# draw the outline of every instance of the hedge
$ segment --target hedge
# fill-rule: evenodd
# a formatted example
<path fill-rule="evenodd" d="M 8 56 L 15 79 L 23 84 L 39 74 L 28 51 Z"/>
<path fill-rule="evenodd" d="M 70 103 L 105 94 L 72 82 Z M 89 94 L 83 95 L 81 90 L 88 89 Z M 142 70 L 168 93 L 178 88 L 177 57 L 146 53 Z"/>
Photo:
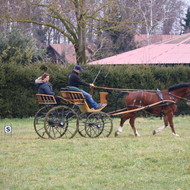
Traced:
<path fill-rule="evenodd" d="M 34 116 L 39 107 L 36 100 L 35 94 L 37 93 L 37 89 L 34 83 L 35 79 L 45 72 L 49 72 L 51 76 L 50 80 L 57 95 L 58 95 L 61 88 L 67 86 L 67 78 L 73 67 L 73 65 L 56 65 L 41 63 L 32 64 L 24 67 L 20 65 L 11 63 L 11 64 L 0 63 L 0 118 L 15 117 L 21 118 Z M 166 89 L 172 85 L 184 82 L 190 82 L 190 67 L 186 66 L 175 66 L 171 67 L 161 66 L 105 66 L 92 66 L 87 65 L 83 66 L 85 71 L 81 73 L 81 78 L 85 81 L 92 83 L 98 72 L 101 71 L 94 85 L 115 88 L 140 89 L 144 89 L 148 90 L 157 89 Z M 109 94 L 108 98 L 109 104 L 105 110 L 106 112 L 113 111 L 116 105 L 116 96 L 119 95 L 117 91 L 108 90 Z M 189 107 L 183 102 L 181 102 L 178 107 L 177 115 L 180 114 L 190 114 Z M 98 102 L 98 92 L 104 90 L 96 89 L 93 95 L 94 99 Z M 125 105 L 122 98 L 118 103 L 117 108 L 121 108 Z M 84 90 L 89 91 L 89 87 L 83 87 Z"/>

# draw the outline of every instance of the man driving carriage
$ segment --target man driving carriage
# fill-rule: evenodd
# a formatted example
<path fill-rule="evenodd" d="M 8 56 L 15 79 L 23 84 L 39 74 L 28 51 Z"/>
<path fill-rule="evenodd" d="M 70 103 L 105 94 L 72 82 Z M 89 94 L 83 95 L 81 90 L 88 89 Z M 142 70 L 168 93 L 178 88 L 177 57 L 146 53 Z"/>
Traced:
<path fill-rule="evenodd" d="M 95 86 L 93 85 L 95 84 L 90 84 L 86 82 L 83 82 L 79 77 L 80 72 L 84 71 L 83 70 L 80 65 L 76 65 L 72 71 L 69 75 L 68 80 L 68 84 L 67 88 L 70 90 L 81 92 L 82 92 L 85 98 L 88 103 L 89 104 L 95 109 L 99 109 L 103 107 L 104 105 L 100 103 L 95 102 L 93 98 L 92 98 L 90 94 L 79 88 L 80 85 L 91 87 Z"/>

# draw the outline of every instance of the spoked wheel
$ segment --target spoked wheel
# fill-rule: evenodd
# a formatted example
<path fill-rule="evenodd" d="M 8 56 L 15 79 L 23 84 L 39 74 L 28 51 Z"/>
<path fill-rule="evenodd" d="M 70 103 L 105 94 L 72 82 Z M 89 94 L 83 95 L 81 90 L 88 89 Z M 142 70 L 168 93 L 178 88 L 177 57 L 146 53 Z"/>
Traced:
<path fill-rule="evenodd" d="M 79 121 L 80 119 L 79 123 L 79 127 L 78 131 L 81 136 L 84 137 L 89 137 L 86 133 L 85 127 L 86 121 L 88 114 L 87 113 L 83 113 L 79 115 Z"/>
<path fill-rule="evenodd" d="M 59 106 L 52 108 L 46 115 L 44 124 L 45 130 L 49 137 L 53 139 L 56 139 L 61 137 L 66 138 L 73 138 L 77 132 L 78 131 L 79 121 L 78 116 L 74 111 L 74 110 L 66 106 Z"/>
<path fill-rule="evenodd" d="M 78 114 L 79 118 L 79 126 L 78 131 L 80 135 L 80 136 L 84 137 L 88 137 L 87 133 L 86 135 L 85 127 L 86 119 L 88 115 L 88 113 L 81 113 L 81 112 L 78 106 L 76 105 L 72 105 L 71 108 Z"/>
<path fill-rule="evenodd" d="M 87 119 L 85 125 L 85 129 L 86 133 L 89 137 L 94 138 L 101 136 L 104 137 L 108 137 L 111 133 L 113 128 L 113 124 L 112 120 L 109 115 L 103 112 L 96 112 L 91 114 L 87 117 Z"/>
<path fill-rule="evenodd" d="M 44 139 L 48 138 L 48 134 L 47 136 L 44 126 L 44 123 L 45 117 L 47 113 L 52 107 L 53 106 L 45 106 L 43 107 L 39 110 L 38 111 L 35 115 L 34 122 L 34 128 L 36 132 L 41 138 L 46 138 Z"/>

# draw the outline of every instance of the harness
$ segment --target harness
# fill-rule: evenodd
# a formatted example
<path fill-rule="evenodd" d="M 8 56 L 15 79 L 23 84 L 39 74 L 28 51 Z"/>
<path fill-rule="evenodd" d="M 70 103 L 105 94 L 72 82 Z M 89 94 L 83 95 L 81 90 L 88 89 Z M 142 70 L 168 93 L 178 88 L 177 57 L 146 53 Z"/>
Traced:
<path fill-rule="evenodd" d="M 123 92 L 123 95 L 128 93 L 131 91 L 137 91 L 135 98 L 133 99 L 133 103 L 130 105 L 126 105 L 125 108 L 111 112 L 109 113 L 111 114 L 115 114 L 115 115 L 127 113 L 131 112 L 137 112 L 141 110 L 145 110 L 152 109 L 158 107 L 170 106 L 171 105 L 177 104 L 177 100 L 175 100 L 175 98 L 182 99 L 190 102 L 190 101 L 188 98 L 184 98 L 180 96 L 178 96 L 169 91 L 168 95 L 170 100 L 164 100 L 163 94 L 162 93 L 159 89 L 155 90 L 149 90 L 133 89 L 129 89 L 111 88 L 97 86 L 93 86 L 96 88 L 104 89 L 108 90 L 121 91 L 122 94 Z M 155 92 L 159 98 L 160 101 L 157 102 L 159 102 L 158 104 L 154 103 L 151 105 L 146 106 L 142 106 L 142 101 L 144 92 Z M 137 98 L 139 95 L 139 93 L 141 93 L 141 97 L 139 101 L 139 104 L 135 105 L 137 102 Z M 121 95 L 118 95 L 116 101 L 116 106 L 118 100 Z M 134 111 L 133 110 L 129 110 L 130 107 L 133 107 L 134 109 Z M 163 115 L 163 111 L 161 110 L 160 114 L 161 116 Z M 188 93 L 186 94 L 190 93 L 190 91 L 185 92 Z"/>
<path fill-rule="evenodd" d="M 157 94 L 161 101 L 163 101 L 163 97 L 162 93 L 158 88 L 157 90 Z"/>
<path fill-rule="evenodd" d="M 119 110 L 113 113 L 116 113 L 122 111 L 128 110 L 128 108 L 133 107 L 133 108 L 138 110 L 138 108 L 142 108 L 144 107 L 143 111 L 144 110 L 152 109 L 154 108 L 167 106 L 171 105 L 176 104 L 176 102 L 173 96 L 171 96 L 173 95 L 169 93 L 171 102 L 169 101 L 166 102 L 163 97 L 163 96 L 162 92 L 158 89 L 155 91 L 155 90 L 152 92 L 157 92 L 156 93 L 158 96 L 161 102 L 160 104 L 152 106 L 142 106 L 142 102 L 143 96 L 145 91 L 144 90 L 140 91 L 138 91 L 138 92 L 133 100 L 133 101 L 132 105 L 125 105 L 127 106 L 123 109 Z M 139 93 L 141 93 L 140 96 L 141 96 L 139 102 L 139 104 L 135 104 L 137 103 L 137 97 L 139 97 Z M 160 115 L 161 117 L 163 114 L 163 110 L 161 110 Z M 134 112 L 136 112 L 135 110 Z"/>

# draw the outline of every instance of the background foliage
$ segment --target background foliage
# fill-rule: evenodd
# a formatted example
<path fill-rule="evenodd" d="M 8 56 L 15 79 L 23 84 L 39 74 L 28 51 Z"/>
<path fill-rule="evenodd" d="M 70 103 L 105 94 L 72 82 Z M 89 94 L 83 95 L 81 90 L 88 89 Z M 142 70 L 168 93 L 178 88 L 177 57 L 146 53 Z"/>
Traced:
<path fill-rule="evenodd" d="M 65 66 L 61 65 L 54 65 L 37 62 L 31 65 L 23 66 L 19 64 L 0 63 L 0 118 L 11 117 L 20 117 L 18 118 L 33 116 L 38 109 L 38 106 L 35 95 L 37 93 L 37 89 L 34 83 L 35 79 L 45 72 L 49 72 L 51 76 L 50 81 L 52 84 L 57 95 L 58 95 L 61 88 L 67 86 L 67 78 L 73 67 L 73 65 L 69 65 Z M 101 70 L 100 74 L 95 82 L 95 85 L 100 86 L 117 88 L 138 89 L 154 90 L 159 89 L 165 89 L 174 84 L 185 82 L 190 82 L 190 67 L 186 66 L 164 67 L 166 66 L 107 66 L 89 66 L 84 66 L 85 71 L 81 73 L 81 79 L 87 82 L 92 83 L 99 70 Z M 105 111 L 113 111 L 116 107 L 116 100 L 117 92 L 115 91 L 108 90 L 109 94 L 108 98 L 109 104 Z M 178 107 L 179 108 L 177 114 L 190 114 L 189 107 L 183 102 L 181 102 Z M 101 89 L 96 89 L 93 96 L 97 102 L 99 98 L 98 93 Z M 118 103 L 117 108 L 121 108 L 124 106 L 122 98 Z M 87 91 L 91 90 L 87 87 L 82 88 Z"/>
<path fill-rule="evenodd" d="M 16 0 L 10 1 L 0 0 L 0 15 L 1 19 L 0 26 L 0 32 L 6 33 L 10 32 L 14 27 L 18 28 L 22 31 L 30 34 L 36 40 L 38 47 L 46 47 L 50 44 L 73 44 L 76 52 L 78 63 L 86 63 L 86 56 L 88 61 L 110 56 L 133 49 L 138 45 L 134 43 L 134 36 L 137 34 L 146 34 L 146 45 L 153 43 L 152 39 L 152 35 L 162 34 L 164 35 L 179 34 L 189 31 L 188 16 L 184 18 L 187 8 L 187 4 L 182 0 L 172 0 L 168 1 L 162 0 L 110 0 L 103 0 L 99 1 L 93 0 L 75 0 L 71 1 L 59 0 L 54 1 L 24 0 Z M 90 52 L 86 55 L 85 56 L 86 49 Z"/>
<path fill-rule="evenodd" d="M 23 65 L 27 65 L 40 60 L 44 60 L 44 62 L 47 58 L 46 54 L 46 50 L 42 50 L 41 48 L 37 47 L 37 45 L 35 41 L 32 37 L 31 35 L 24 33 L 21 30 L 17 29 L 13 29 L 13 31 L 9 32 L 1 32 L 0 35 L 0 61 L 9 63 L 15 63 Z"/>

